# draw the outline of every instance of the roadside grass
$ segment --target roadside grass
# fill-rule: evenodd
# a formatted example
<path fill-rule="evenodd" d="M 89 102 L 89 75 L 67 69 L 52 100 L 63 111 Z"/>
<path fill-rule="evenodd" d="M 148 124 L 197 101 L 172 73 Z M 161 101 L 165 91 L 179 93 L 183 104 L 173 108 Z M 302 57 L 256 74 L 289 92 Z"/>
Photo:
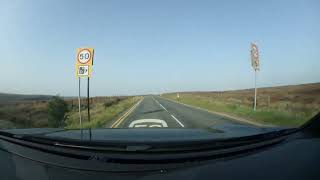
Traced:
<path fill-rule="evenodd" d="M 33 101 L 35 102 L 24 102 L 13 104 L 15 103 L 1 104 L 0 107 L 0 128 L 19 128 L 40 127 L 47 127 L 48 123 L 47 122 L 47 114 L 46 103 L 37 101 Z"/>
<path fill-rule="evenodd" d="M 21 128 L 41 128 L 48 127 L 48 112 L 47 107 L 48 105 L 48 101 L 21 101 L 19 102 L 12 102 L 8 103 L 2 102 L 0 104 L 0 129 Z M 82 99 L 82 108 L 83 126 L 84 128 L 95 127 L 101 127 L 105 126 L 105 123 L 114 118 L 120 113 L 129 107 L 139 99 L 138 97 L 105 97 L 94 97 L 90 99 L 91 103 L 90 107 L 91 117 L 91 123 L 87 122 L 87 118 L 86 99 Z M 66 128 L 80 128 L 79 124 L 78 105 L 78 99 L 68 99 L 66 101 L 68 105 L 70 111 L 67 113 L 68 117 L 66 120 L 65 125 Z"/>
<path fill-rule="evenodd" d="M 90 110 L 90 123 L 88 120 L 87 113 L 86 109 L 83 109 L 81 114 L 82 116 L 82 128 L 100 128 L 105 127 L 106 124 L 115 118 L 121 113 L 132 106 L 133 105 L 141 98 L 139 97 L 131 97 L 126 99 L 118 101 L 117 103 L 107 107 L 102 103 L 97 103 L 92 106 Z M 75 109 L 74 110 L 68 113 L 69 117 L 66 121 L 66 127 L 64 128 L 71 129 L 76 129 L 80 128 L 79 120 L 79 116 L 78 112 L 75 107 Z"/>
<path fill-rule="evenodd" d="M 176 98 L 175 94 L 167 94 L 163 97 L 186 104 L 202 108 L 210 111 L 228 114 L 246 119 L 250 121 L 265 124 L 281 126 L 292 127 L 296 127 L 301 125 L 307 121 L 319 111 L 315 107 L 308 110 L 298 111 L 289 111 L 279 107 L 275 105 L 272 107 L 264 108 L 258 108 L 258 110 L 254 112 L 250 106 L 239 103 L 224 102 L 211 97 L 204 97 L 187 94 L 180 94 L 180 99 Z"/>
<path fill-rule="evenodd" d="M 17 128 L 15 124 L 9 121 L 1 120 L 0 121 L 0 129 L 3 128 L 7 128 L 5 129 L 10 128 Z"/>

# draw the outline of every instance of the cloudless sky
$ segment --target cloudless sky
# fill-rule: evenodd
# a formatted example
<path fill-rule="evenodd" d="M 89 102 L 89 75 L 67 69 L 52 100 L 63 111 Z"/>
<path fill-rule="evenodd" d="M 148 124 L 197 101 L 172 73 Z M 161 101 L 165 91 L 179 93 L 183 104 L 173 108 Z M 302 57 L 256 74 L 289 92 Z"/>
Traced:
<path fill-rule="evenodd" d="M 95 53 L 93 76 L 90 82 L 92 96 L 154 93 L 175 91 L 212 90 L 223 90 L 253 88 L 254 76 L 250 60 L 250 42 L 256 42 L 260 50 L 261 70 L 258 74 L 258 87 L 320 82 L 320 0 L 270 0 L 266 1 L 224 0 L 217 1 L 211 0 L 122 0 L 89 1 L 79 0 L 27 0 L 0 0 L 0 65 L 1 69 L 0 82 L 0 92 L 35 94 L 58 94 L 66 96 L 77 95 L 78 82 L 75 73 L 76 47 L 94 47 Z M 82 79 L 82 92 L 85 96 L 86 79 Z"/>

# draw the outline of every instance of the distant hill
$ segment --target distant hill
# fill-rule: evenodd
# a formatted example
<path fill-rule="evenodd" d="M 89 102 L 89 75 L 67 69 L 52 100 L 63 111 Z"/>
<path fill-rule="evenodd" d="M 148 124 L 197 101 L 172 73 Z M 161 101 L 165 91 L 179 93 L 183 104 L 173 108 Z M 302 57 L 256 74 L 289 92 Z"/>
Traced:
<path fill-rule="evenodd" d="M 308 105 L 318 107 L 320 106 L 320 83 L 312 83 L 308 84 L 290 85 L 285 86 L 265 87 L 258 87 L 258 104 L 261 106 L 274 103 L 290 104 L 291 105 L 298 103 L 302 106 Z M 189 95 L 206 98 L 211 98 L 218 99 L 224 102 L 237 102 L 243 104 L 252 105 L 254 93 L 254 89 L 243 89 L 239 90 L 219 91 L 200 91 L 182 92 L 178 92 L 182 95 Z M 176 93 L 169 93 L 167 95 L 176 96 Z"/>
<path fill-rule="evenodd" d="M 53 97 L 49 95 L 32 95 L 16 94 L 0 93 L 0 104 L 14 103 L 18 102 L 35 101 L 44 101 L 48 100 Z"/>
<path fill-rule="evenodd" d="M 320 83 L 310 83 L 306 84 L 288 85 L 279 86 L 265 87 L 258 87 L 258 90 L 261 91 L 272 91 L 270 92 L 276 91 L 280 91 L 299 92 L 304 92 L 319 93 L 320 91 Z M 244 93 L 248 92 L 253 93 L 251 92 L 255 89 L 252 88 L 250 89 L 238 89 L 234 90 L 218 91 L 190 91 L 178 92 L 180 93 Z M 178 93 L 177 92 L 173 92 L 176 93 Z"/>

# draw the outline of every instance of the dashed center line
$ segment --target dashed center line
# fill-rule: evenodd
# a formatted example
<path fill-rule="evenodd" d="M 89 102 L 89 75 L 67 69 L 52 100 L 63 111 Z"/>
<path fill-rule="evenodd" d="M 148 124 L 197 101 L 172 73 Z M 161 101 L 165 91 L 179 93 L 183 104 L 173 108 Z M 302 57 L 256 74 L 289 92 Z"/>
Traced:
<path fill-rule="evenodd" d="M 168 112 L 166 108 L 162 105 L 159 103 L 159 104 L 164 110 Z"/>
<path fill-rule="evenodd" d="M 175 116 L 171 115 L 172 118 L 177 121 L 180 125 L 180 126 L 184 127 L 184 126 Z"/>
<path fill-rule="evenodd" d="M 171 116 L 181 127 L 186 127 L 173 115 L 161 104 L 155 99 L 154 98 L 154 97 L 151 98 L 157 103 Z"/>

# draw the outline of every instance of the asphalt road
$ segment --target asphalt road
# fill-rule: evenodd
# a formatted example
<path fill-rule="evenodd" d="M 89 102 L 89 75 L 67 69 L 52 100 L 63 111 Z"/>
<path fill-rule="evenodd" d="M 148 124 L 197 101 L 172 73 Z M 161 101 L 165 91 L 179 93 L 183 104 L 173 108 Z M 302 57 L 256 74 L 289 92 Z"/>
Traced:
<path fill-rule="evenodd" d="M 178 103 L 167 100 L 158 96 L 145 96 L 142 101 L 126 113 L 122 119 L 117 120 L 117 122 L 113 124 L 112 128 L 127 128 L 138 127 L 142 128 L 155 127 L 180 128 L 208 128 L 208 127 L 223 123 L 242 124 L 241 122 L 218 115 L 209 112 L 194 108 L 183 105 Z"/>

